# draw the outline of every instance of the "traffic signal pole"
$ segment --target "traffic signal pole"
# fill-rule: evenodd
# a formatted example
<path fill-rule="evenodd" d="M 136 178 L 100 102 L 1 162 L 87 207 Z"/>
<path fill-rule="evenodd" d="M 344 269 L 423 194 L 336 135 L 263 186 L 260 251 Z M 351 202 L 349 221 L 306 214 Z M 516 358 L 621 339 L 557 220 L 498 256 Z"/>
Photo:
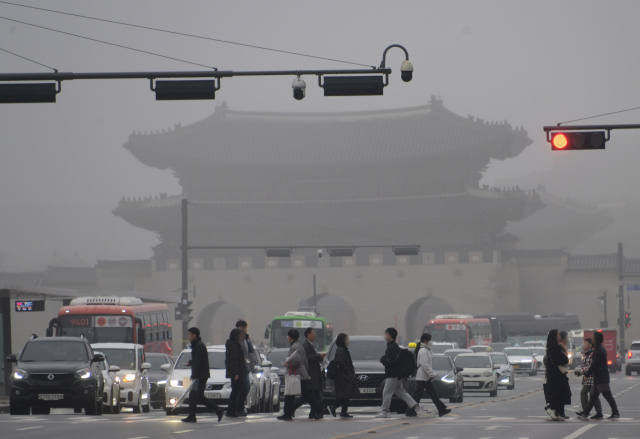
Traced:
<path fill-rule="evenodd" d="M 619 296 L 618 294 L 619 302 L 619 332 L 620 352 L 625 352 L 625 323 L 624 300 L 624 267 L 623 244 L 618 242 L 617 267 L 618 265 Z"/>
<path fill-rule="evenodd" d="M 182 327 L 182 349 L 186 349 L 188 344 L 187 335 L 189 320 L 188 312 L 186 312 L 188 305 L 188 200 L 183 197 L 181 209 L 182 217 L 182 245 L 181 272 L 182 270 L 181 303 L 179 306 L 181 311 Z"/>

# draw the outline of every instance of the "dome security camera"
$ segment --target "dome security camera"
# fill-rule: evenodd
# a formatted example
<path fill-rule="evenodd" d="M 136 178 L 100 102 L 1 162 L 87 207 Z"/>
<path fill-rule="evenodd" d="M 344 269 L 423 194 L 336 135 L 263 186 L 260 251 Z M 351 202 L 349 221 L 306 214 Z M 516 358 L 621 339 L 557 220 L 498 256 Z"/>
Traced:
<path fill-rule="evenodd" d="M 410 82 L 412 78 L 413 70 L 413 66 L 411 62 L 407 60 L 406 60 L 402 63 L 401 70 L 401 79 L 405 82 Z"/>
<path fill-rule="evenodd" d="M 317 254 L 318 258 L 322 258 L 323 256 L 323 251 L 322 249 L 318 249 Z"/>
<path fill-rule="evenodd" d="M 300 78 L 300 76 L 297 76 L 294 80 L 292 84 L 293 92 L 293 97 L 297 100 L 301 100 L 305 97 L 306 83 L 305 81 Z"/>

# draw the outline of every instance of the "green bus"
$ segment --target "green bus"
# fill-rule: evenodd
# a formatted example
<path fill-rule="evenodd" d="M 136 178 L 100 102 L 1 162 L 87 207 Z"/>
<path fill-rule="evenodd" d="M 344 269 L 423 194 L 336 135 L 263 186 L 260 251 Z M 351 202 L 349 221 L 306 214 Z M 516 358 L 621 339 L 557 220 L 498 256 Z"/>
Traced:
<path fill-rule="evenodd" d="M 319 317 L 316 313 L 304 311 L 289 311 L 283 316 L 275 317 L 265 330 L 265 339 L 269 339 L 269 348 L 288 348 L 289 344 L 287 334 L 290 329 L 297 329 L 300 334 L 299 340 L 304 341 L 304 331 L 310 327 L 314 329 L 316 333 L 316 349 L 321 352 L 326 350 L 328 346 L 333 340 L 333 330 L 331 320 L 323 317 Z"/>

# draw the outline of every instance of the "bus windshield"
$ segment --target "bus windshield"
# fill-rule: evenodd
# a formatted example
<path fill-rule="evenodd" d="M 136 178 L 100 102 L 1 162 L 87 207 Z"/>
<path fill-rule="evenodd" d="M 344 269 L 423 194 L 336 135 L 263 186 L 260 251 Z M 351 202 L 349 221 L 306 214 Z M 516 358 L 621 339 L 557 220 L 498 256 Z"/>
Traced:
<path fill-rule="evenodd" d="M 63 336 L 75 337 L 84 336 L 91 343 L 108 343 L 112 342 L 121 343 L 134 343 L 132 320 L 130 316 L 101 316 L 79 315 L 62 315 L 58 320 L 59 329 L 58 335 Z"/>
<path fill-rule="evenodd" d="M 288 348 L 290 345 L 287 336 L 289 329 L 297 329 L 299 333 L 299 341 L 305 341 L 304 332 L 306 328 L 311 327 L 316 331 L 316 337 L 315 346 L 317 350 L 322 351 L 326 348 L 324 322 L 316 320 L 273 320 L 271 328 L 271 347 L 276 348 Z"/>
<path fill-rule="evenodd" d="M 432 336 L 434 342 L 448 342 L 457 343 L 460 348 L 468 348 L 467 337 L 467 329 L 457 329 L 451 330 L 445 329 L 445 324 L 429 324 L 428 327 L 428 331 Z M 464 327 L 464 325 L 455 325 L 460 326 Z"/>

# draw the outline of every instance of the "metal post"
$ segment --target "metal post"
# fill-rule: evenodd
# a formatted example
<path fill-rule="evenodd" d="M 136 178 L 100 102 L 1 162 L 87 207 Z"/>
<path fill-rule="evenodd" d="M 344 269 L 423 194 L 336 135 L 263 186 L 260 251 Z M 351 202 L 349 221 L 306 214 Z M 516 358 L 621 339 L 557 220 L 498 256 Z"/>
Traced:
<path fill-rule="evenodd" d="M 188 199 L 182 199 L 182 244 L 181 251 L 182 249 L 181 268 L 182 272 L 181 301 L 180 307 L 184 310 L 187 306 L 188 302 Z M 182 320 L 182 349 L 187 349 L 187 344 L 188 318 L 183 311 L 181 314 Z"/>
<path fill-rule="evenodd" d="M 618 264 L 619 296 L 618 294 L 619 302 L 619 336 L 620 352 L 625 352 L 625 324 L 624 301 L 624 267 L 623 244 L 618 242 L 618 255 L 617 260 Z"/>
<path fill-rule="evenodd" d="M 314 312 L 318 313 L 317 312 L 317 308 L 316 289 L 316 276 L 317 275 L 313 274 L 313 288 L 314 306 Z"/>

